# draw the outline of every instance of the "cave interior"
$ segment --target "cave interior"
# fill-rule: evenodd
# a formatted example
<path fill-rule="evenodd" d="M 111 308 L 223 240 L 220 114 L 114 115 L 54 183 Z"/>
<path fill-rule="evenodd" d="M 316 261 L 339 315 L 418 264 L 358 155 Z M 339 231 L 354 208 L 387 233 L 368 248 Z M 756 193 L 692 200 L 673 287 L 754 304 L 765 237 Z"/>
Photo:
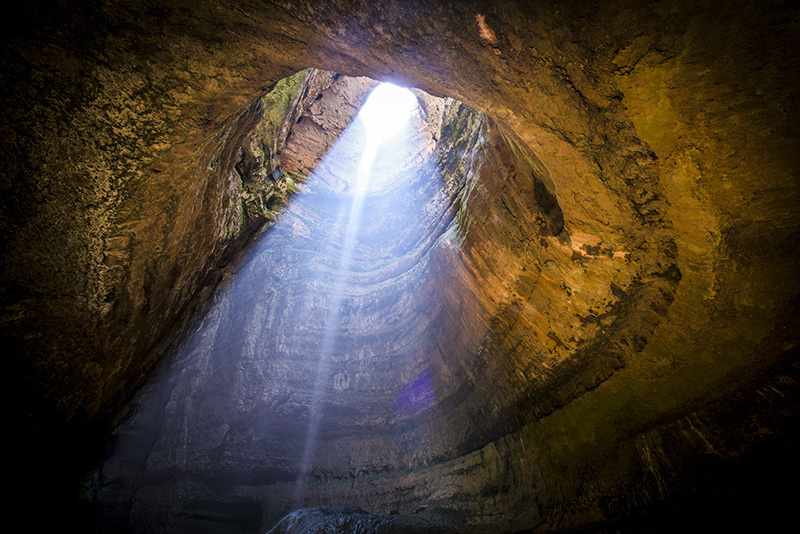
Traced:
<path fill-rule="evenodd" d="M 44 0 L 3 8 L 0 188 L 0 336 L 12 367 L 6 373 L 13 504 L 42 508 L 30 525 L 79 532 L 325 532 L 380 533 L 774 531 L 792 520 L 796 481 L 800 258 L 800 7 L 795 2 L 585 1 L 433 2 L 417 0 L 268 2 L 256 0 L 68 3 Z"/>

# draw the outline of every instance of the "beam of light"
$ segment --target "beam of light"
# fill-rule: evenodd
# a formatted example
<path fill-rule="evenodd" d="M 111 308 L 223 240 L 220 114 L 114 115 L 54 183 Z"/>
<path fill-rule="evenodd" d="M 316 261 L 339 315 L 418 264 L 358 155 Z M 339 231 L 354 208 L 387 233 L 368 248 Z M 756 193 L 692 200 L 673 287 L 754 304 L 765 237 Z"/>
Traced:
<path fill-rule="evenodd" d="M 372 411 L 388 421 L 409 416 L 436 404 L 435 372 L 420 359 L 432 345 L 429 323 L 405 321 L 401 312 L 442 305 L 422 289 L 440 243 L 449 224 L 447 194 L 441 186 L 429 138 L 407 118 L 420 112 L 405 89 L 376 87 L 364 107 L 375 110 L 353 120 L 295 194 L 274 224 L 254 242 L 232 273 L 214 292 L 208 312 L 141 392 L 130 421 L 122 427 L 104 471 L 116 487 L 136 489 L 147 476 L 201 465 L 200 472 L 226 473 L 235 481 L 251 484 L 251 476 L 266 477 L 264 484 L 293 479 L 281 502 L 269 505 L 295 508 L 317 504 L 308 485 L 326 459 L 322 441 L 340 420 L 327 411 L 332 408 Z M 372 382 L 358 384 L 359 369 L 372 374 L 391 357 L 386 395 L 373 395 Z M 350 385 L 337 386 L 336 374 L 352 363 L 356 368 Z M 371 100 L 392 93 L 403 95 L 404 103 Z M 176 504 L 185 497 L 177 490 L 170 497 Z M 381 108 L 389 125 L 376 119 Z M 418 224 L 425 217 L 433 227 Z M 377 305 L 386 313 L 372 313 Z M 396 113 L 405 106 L 407 115 Z"/>
<path fill-rule="evenodd" d="M 388 83 L 381 83 L 371 92 L 357 117 L 367 128 L 367 139 L 357 167 L 353 170 L 356 175 L 354 187 L 350 189 L 352 197 L 350 208 L 346 220 L 346 231 L 329 301 L 323 338 L 319 353 L 307 433 L 294 496 L 295 506 L 299 505 L 303 499 L 317 446 L 325 394 L 331 378 L 331 358 L 334 351 L 340 324 L 342 305 L 353 261 L 353 253 L 358 237 L 365 197 L 373 172 L 379 148 L 387 149 L 407 123 L 418 106 L 416 97 L 411 91 Z M 398 144 L 404 141 L 396 140 Z"/>
<path fill-rule="evenodd" d="M 396 134 L 406 125 L 417 106 L 417 98 L 410 90 L 388 83 L 382 83 L 373 90 L 358 114 L 358 118 L 366 125 L 368 133 L 368 142 L 367 146 L 376 148 Z"/>

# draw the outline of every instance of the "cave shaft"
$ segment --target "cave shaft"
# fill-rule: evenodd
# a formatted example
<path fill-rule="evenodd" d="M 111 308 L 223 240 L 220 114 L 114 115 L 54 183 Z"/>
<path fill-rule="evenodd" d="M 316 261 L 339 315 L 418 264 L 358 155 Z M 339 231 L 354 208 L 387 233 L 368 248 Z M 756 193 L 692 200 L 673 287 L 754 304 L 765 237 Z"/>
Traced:
<path fill-rule="evenodd" d="M 315 331 L 302 336 L 287 311 L 301 284 L 270 292 L 275 301 L 245 309 L 228 299 L 248 274 L 305 254 L 295 242 L 258 256 L 265 235 L 306 231 L 300 213 L 278 215 L 312 169 L 332 192 L 346 190 L 339 169 L 355 168 L 358 158 L 323 161 L 378 79 L 418 88 L 421 150 L 395 167 L 430 165 L 433 175 L 408 192 L 410 206 L 424 214 L 403 228 L 411 237 L 392 243 L 406 258 L 368 272 L 358 256 L 369 230 L 355 241 L 351 270 L 360 282 L 346 286 L 330 361 L 334 392 L 320 404 L 321 422 L 303 503 L 356 504 L 384 519 L 450 522 L 459 530 L 517 531 L 734 529 L 775 530 L 791 518 L 796 467 L 800 270 L 799 8 L 796 2 L 735 0 L 431 2 L 427 0 L 224 2 L 102 0 L 80 3 L 41 0 L 4 5 L 0 69 L 0 341 L 7 354 L 14 499 L 49 503 L 43 523 L 71 518 L 73 529 L 122 516 L 132 530 L 264 528 L 276 520 L 269 510 L 289 509 L 307 434 L 295 415 L 309 414 L 310 398 L 262 396 L 268 375 L 284 370 L 286 391 L 311 391 L 317 364 L 295 362 L 280 337 L 298 334 L 316 356 L 327 317 L 309 312 Z M 370 286 L 377 300 L 371 338 L 351 319 L 374 308 L 350 309 L 347 291 Z M 108 439 L 150 452 L 96 469 Z M 217 352 L 286 354 L 272 370 L 244 357 L 235 364 L 208 357 Z M 324 517 L 367 521 L 361 512 L 337 508 L 299 513 L 289 521 Z M 335 281 L 339 251 L 330 240 L 320 263 Z M 286 415 L 266 436 L 248 431 L 283 409 Z M 351 354 L 386 353 L 398 346 L 398 355 L 353 366 Z M 363 390 L 358 406 L 338 402 L 336 388 Z M 255 324 L 284 323 L 275 336 L 250 336 Z M 238 379 L 253 396 L 226 395 Z M 361 352 L 345 350 L 347 337 L 364 339 Z M 241 424 L 220 425 L 223 404 Z M 215 448 L 188 446 L 198 431 Z M 126 470 L 143 474 L 135 486 L 124 483 Z M 386 389 L 371 387 L 373 376 L 385 377 Z M 312 291 L 308 306 L 331 295 Z M 128 424 L 156 429 L 137 436 Z M 365 195 L 364 216 L 377 195 Z"/>

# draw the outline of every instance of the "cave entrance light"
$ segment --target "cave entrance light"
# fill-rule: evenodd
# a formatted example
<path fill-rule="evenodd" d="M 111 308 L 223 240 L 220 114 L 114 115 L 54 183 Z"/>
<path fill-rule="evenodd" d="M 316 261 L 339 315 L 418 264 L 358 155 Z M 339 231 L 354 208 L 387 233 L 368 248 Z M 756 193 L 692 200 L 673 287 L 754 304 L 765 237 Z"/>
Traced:
<path fill-rule="evenodd" d="M 358 149 L 363 147 L 357 168 L 349 169 L 355 176 L 355 186 L 349 189 L 349 207 L 342 210 L 343 217 L 336 224 L 344 229 L 341 249 L 329 292 L 325 324 L 319 351 L 309 413 L 309 420 L 300 468 L 301 472 L 296 482 L 293 501 L 297 507 L 303 500 L 318 443 L 323 406 L 326 400 L 326 394 L 331 378 L 331 360 L 335 350 L 342 317 L 342 309 L 348 299 L 347 288 L 352 282 L 354 254 L 365 214 L 370 227 L 375 225 L 373 219 L 387 216 L 387 213 L 364 213 L 364 204 L 369 188 L 384 185 L 393 181 L 395 173 L 376 162 L 379 149 L 395 154 L 413 154 L 413 147 L 407 138 L 409 133 L 405 128 L 418 107 L 417 97 L 408 89 L 399 87 L 389 83 L 380 83 L 369 95 L 357 116 L 367 130 L 366 145 L 352 147 Z M 340 158 L 341 146 L 335 146 L 324 158 Z M 350 126 L 342 135 L 345 139 L 349 138 Z M 396 194 L 388 190 L 383 190 L 382 196 Z M 323 169 L 327 166 L 322 162 L 317 169 Z M 314 170 L 312 176 L 321 172 Z"/>
<path fill-rule="evenodd" d="M 417 442 L 406 445 L 406 431 L 393 423 L 408 421 L 436 403 L 434 363 L 425 361 L 430 336 L 416 314 L 436 306 L 426 288 L 436 246 L 449 223 L 449 209 L 426 120 L 412 91 L 394 86 L 375 84 L 360 110 L 345 109 L 352 120 L 325 152 L 270 229 L 260 236 L 225 284 L 220 284 L 198 326 L 177 347 L 164 372 L 143 389 L 144 398 L 124 427 L 105 468 L 111 482 L 104 488 L 133 487 L 151 496 L 149 479 L 158 481 L 165 469 L 186 469 L 186 458 L 201 458 L 192 468 L 191 480 L 205 480 L 205 473 L 222 474 L 221 491 L 237 492 L 240 487 L 275 487 L 287 495 L 270 505 L 270 511 L 308 506 L 319 496 L 316 478 L 352 472 L 366 482 L 373 471 L 360 469 L 372 460 L 347 453 L 335 471 L 328 471 L 329 439 L 335 444 L 344 431 L 352 430 L 354 439 L 374 421 L 382 428 L 399 428 L 377 438 L 381 443 L 395 441 L 397 451 L 411 451 Z M 145 497 L 143 521 L 159 521 L 162 497 Z M 193 502 L 195 493 L 175 490 L 168 497 L 169 506 Z M 369 82 L 353 81 L 352 86 L 340 85 L 335 89 L 363 91 Z M 333 93 L 332 105 L 320 106 L 325 113 L 338 113 L 338 93 Z M 118 510 L 119 496 L 106 492 L 109 510 Z M 163 410 L 163 398 L 175 399 L 175 409 Z M 153 447 L 141 447 L 142 440 L 152 439 Z M 148 462 L 150 455 L 165 461 Z M 293 489 L 286 481 L 295 476 Z"/>
<path fill-rule="evenodd" d="M 406 88 L 400 87 L 390 83 L 381 83 L 371 92 L 358 114 L 358 118 L 365 124 L 368 132 L 368 145 L 380 145 L 399 132 L 402 127 L 408 122 L 417 106 L 417 99 L 413 92 Z"/>
<path fill-rule="evenodd" d="M 400 151 L 408 147 L 400 146 L 403 142 L 401 134 L 419 106 L 416 95 L 409 89 L 385 82 L 377 85 L 367 97 L 356 117 L 364 126 L 367 132 L 367 141 L 358 167 L 354 195 L 358 204 L 365 193 L 378 191 L 387 185 L 387 179 L 392 178 L 385 173 L 375 172 L 375 159 L 378 155 L 378 150 L 381 146 L 385 150 L 389 148 L 394 151 Z"/>

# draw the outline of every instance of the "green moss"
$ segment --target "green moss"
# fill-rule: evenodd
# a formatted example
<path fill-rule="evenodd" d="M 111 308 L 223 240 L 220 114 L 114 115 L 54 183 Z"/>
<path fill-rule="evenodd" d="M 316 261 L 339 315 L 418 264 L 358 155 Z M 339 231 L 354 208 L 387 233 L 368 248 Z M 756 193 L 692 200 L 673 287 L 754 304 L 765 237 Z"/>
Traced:
<path fill-rule="evenodd" d="M 245 225 L 247 220 L 262 217 L 270 221 L 274 220 L 291 195 L 297 190 L 299 185 L 306 177 L 301 171 L 281 171 L 274 181 L 272 175 L 277 165 L 277 156 L 282 149 L 287 133 L 284 129 L 293 119 L 303 87 L 309 71 L 305 70 L 279 81 L 270 92 L 263 96 L 260 102 L 263 116 L 253 131 L 244 142 L 242 160 L 237 164 L 238 178 L 238 188 L 241 194 L 246 192 L 247 201 L 240 199 L 240 210 L 241 224 Z"/>
<path fill-rule="evenodd" d="M 472 217 L 470 216 L 466 207 L 466 203 L 459 202 L 459 208 L 454 219 L 456 226 L 456 230 L 460 238 L 459 243 L 459 247 L 463 246 L 468 234 L 472 221 Z"/>
<path fill-rule="evenodd" d="M 257 133 L 261 141 L 262 146 L 273 146 L 275 141 L 278 137 L 288 115 L 294 106 L 303 83 L 308 73 L 308 68 L 279 81 L 271 91 L 262 97 L 261 102 L 264 111 L 262 119 L 257 126 Z M 274 149 L 281 150 L 276 145 Z"/>

